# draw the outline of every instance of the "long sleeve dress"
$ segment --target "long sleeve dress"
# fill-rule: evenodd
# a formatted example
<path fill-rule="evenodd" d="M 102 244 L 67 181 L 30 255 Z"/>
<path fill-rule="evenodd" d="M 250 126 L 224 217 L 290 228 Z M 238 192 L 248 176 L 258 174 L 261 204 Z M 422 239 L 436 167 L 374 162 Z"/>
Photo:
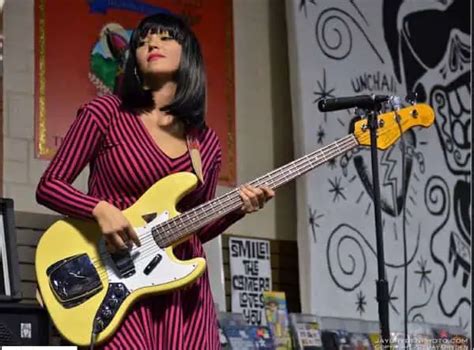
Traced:
<path fill-rule="evenodd" d="M 189 151 L 175 159 L 167 156 L 158 146 L 139 117 L 120 109 L 121 101 L 117 96 L 109 95 L 94 99 L 81 107 L 61 146 L 40 180 L 36 195 L 38 202 L 62 214 L 78 218 L 91 219 L 93 210 L 99 201 L 104 200 L 123 210 L 132 205 L 149 187 L 162 178 L 170 174 L 183 171 L 193 172 Z M 104 345 L 104 349 L 171 349 L 175 350 L 206 349 L 220 349 L 216 313 L 210 288 L 207 270 L 197 281 L 188 288 L 167 294 L 145 298 L 136 303 L 111 339 Z M 210 128 L 199 133 L 199 139 L 204 182 L 180 201 L 178 210 L 182 212 L 214 197 L 221 161 L 221 150 L 217 136 Z M 233 212 L 203 228 L 188 240 L 174 249 L 175 255 L 180 259 L 189 259 L 195 257 L 205 257 L 202 244 L 218 235 L 243 215 L 237 212 Z M 87 194 L 79 191 L 72 186 L 73 181 L 87 164 L 90 169 Z"/>

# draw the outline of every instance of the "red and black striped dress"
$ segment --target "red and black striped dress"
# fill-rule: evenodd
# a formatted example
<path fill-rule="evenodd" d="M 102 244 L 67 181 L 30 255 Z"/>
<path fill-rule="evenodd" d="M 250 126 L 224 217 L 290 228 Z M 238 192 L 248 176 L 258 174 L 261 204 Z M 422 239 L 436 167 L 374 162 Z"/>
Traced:
<path fill-rule="evenodd" d="M 170 158 L 159 148 L 138 116 L 119 109 L 121 102 L 118 97 L 109 95 L 97 98 L 81 107 L 59 150 L 40 180 L 36 195 L 39 203 L 68 216 L 91 219 L 94 207 L 100 200 L 104 200 L 123 210 L 130 206 L 153 184 L 165 176 L 182 171 L 194 171 L 188 152 L 178 158 Z M 111 340 L 105 345 L 106 349 L 220 349 L 216 313 L 210 288 L 207 271 L 190 288 L 165 295 L 149 297 L 138 302 L 133 308 Z M 179 210 L 184 211 L 214 197 L 221 161 L 221 151 L 217 135 L 210 128 L 200 133 L 199 138 L 203 172 L 205 182 L 179 202 Z M 234 212 L 202 229 L 189 240 L 174 249 L 176 256 L 181 259 L 188 259 L 199 256 L 204 258 L 203 243 L 215 237 L 240 218 L 241 214 Z M 71 184 L 88 163 L 90 168 L 87 194 L 77 190 Z"/>

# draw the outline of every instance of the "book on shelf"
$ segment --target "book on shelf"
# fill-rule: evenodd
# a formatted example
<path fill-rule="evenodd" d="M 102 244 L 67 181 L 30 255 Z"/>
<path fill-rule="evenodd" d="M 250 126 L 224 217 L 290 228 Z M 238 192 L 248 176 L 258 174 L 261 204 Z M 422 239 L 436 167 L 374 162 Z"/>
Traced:
<path fill-rule="evenodd" d="M 290 313 L 289 316 L 291 333 L 293 337 L 295 349 L 300 350 L 322 350 L 322 342 L 321 335 L 320 322 L 317 316 L 310 314 L 294 313 Z"/>
<path fill-rule="evenodd" d="M 323 348 L 325 350 L 352 350 L 350 342 L 350 335 L 348 331 L 342 330 L 327 330 L 323 329 L 321 333 Z"/>
<path fill-rule="evenodd" d="M 292 345 L 289 326 L 289 321 L 286 300 L 285 292 L 269 291 L 264 291 L 263 294 L 265 313 L 267 325 L 270 329 L 273 338 L 274 344 L 276 350 L 288 350 L 292 349 Z"/>
<path fill-rule="evenodd" d="M 223 350 L 228 350 L 233 349 L 228 336 L 227 337 L 227 332 L 230 336 L 234 337 L 239 334 L 236 330 L 238 326 L 246 326 L 247 324 L 244 318 L 243 314 L 238 313 L 224 312 L 218 312 L 218 321 L 219 335 L 221 346 Z M 232 339 L 234 344 L 239 341 L 235 339 Z M 230 330 L 226 328 L 231 327 Z"/>
<path fill-rule="evenodd" d="M 349 336 L 349 341 L 353 350 L 374 350 L 374 347 L 373 347 L 369 337 L 369 334 L 363 333 L 359 333 L 351 332 Z"/>
<path fill-rule="evenodd" d="M 269 327 L 258 325 L 249 325 L 246 321 L 244 315 L 240 313 L 224 312 L 219 312 L 218 319 L 220 339 L 221 339 L 221 346 L 223 350 L 237 349 L 240 350 L 273 350 L 274 348 L 273 339 Z"/>
<path fill-rule="evenodd" d="M 248 350 L 254 350 L 256 349 L 254 341 L 252 337 L 251 330 L 249 325 L 232 325 L 230 324 L 222 327 L 223 332 L 227 339 L 229 347 L 229 349 Z"/>
<path fill-rule="evenodd" d="M 274 342 L 270 330 L 268 326 L 256 325 L 250 325 L 249 330 L 251 337 L 253 340 L 255 345 L 255 349 L 262 350 L 274 350 Z"/>

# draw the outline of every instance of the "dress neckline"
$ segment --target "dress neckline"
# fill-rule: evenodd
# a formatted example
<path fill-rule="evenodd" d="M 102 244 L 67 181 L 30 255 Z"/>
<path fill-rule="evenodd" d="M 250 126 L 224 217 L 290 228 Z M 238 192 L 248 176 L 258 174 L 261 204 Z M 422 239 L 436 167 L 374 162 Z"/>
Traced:
<path fill-rule="evenodd" d="M 146 126 L 143 120 L 139 115 L 135 115 L 136 119 L 138 119 L 141 127 L 142 128 L 146 138 L 152 143 L 157 151 L 168 159 L 172 161 L 180 160 L 189 154 L 189 150 L 187 144 L 186 145 L 186 151 L 182 154 L 175 157 L 173 157 L 167 154 L 158 144 L 154 139 L 150 132 Z"/>

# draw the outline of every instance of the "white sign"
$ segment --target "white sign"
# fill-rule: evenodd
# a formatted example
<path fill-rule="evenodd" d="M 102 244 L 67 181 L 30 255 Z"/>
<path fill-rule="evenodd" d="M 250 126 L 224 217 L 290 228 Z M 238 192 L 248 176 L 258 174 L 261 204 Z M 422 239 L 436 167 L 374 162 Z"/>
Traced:
<path fill-rule="evenodd" d="M 264 314 L 263 291 L 272 289 L 271 288 L 270 242 L 265 240 L 261 240 L 232 237 L 229 241 L 230 267 L 232 287 L 232 312 L 242 313 L 249 324 L 257 325 L 266 324 Z"/>

